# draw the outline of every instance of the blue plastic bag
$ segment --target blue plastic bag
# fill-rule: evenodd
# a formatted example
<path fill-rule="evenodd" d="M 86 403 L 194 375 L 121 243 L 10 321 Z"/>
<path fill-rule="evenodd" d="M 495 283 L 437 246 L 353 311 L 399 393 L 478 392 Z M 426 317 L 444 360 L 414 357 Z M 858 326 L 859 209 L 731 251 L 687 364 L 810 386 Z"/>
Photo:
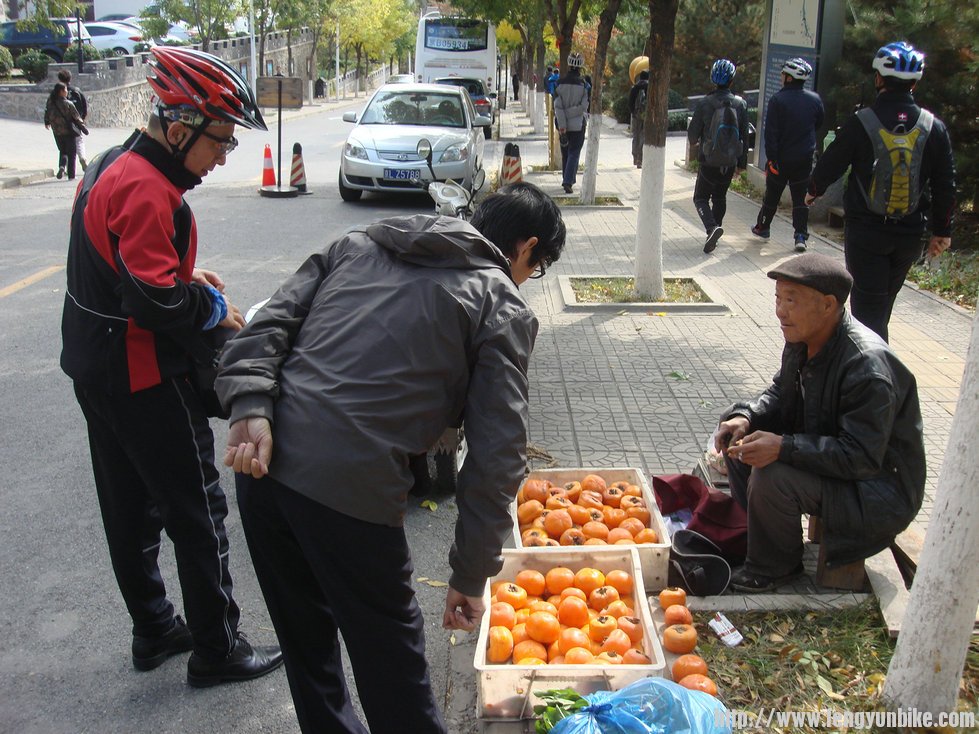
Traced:
<path fill-rule="evenodd" d="M 616 692 L 600 691 L 585 697 L 591 705 L 557 723 L 549 734 L 731 734 L 730 716 L 725 706 L 711 695 L 685 688 L 663 678 L 644 678 Z"/>

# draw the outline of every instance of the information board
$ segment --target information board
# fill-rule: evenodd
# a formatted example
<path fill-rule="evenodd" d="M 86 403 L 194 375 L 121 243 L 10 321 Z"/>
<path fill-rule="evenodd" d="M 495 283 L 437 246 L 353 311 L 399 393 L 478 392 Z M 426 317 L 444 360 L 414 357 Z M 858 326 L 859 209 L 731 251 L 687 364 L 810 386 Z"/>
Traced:
<path fill-rule="evenodd" d="M 257 79 L 257 102 L 260 107 L 277 108 L 280 103 L 279 89 L 281 85 L 281 105 L 283 109 L 300 109 L 303 105 L 303 80 L 299 78 L 276 76 L 262 76 Z"/>

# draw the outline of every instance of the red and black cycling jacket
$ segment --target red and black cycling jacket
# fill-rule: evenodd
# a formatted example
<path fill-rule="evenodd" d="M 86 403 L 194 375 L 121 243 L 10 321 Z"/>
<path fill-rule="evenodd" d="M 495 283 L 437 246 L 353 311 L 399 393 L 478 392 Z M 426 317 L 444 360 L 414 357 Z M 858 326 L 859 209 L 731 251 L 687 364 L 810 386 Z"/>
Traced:
<path fill-rule="evenodd" d="M 190 282 L 196 258 L 196 224 L 182 194 L 202 181 L 174 159 L 164 147 L 145 134 L 135 133 L 124 145 L 109 150 L 90 166 L 78 188 L 72 214 L 67 266 L 67 286 L 62 325 L 63 345 L 61 367 L 73 380 L 115 392 L 134 392 L 160 384 L 165 379 L 190 372 L 192 360 L 207 361 L 211 353 L 201 330 L 211 314 L 211 300 L 203 286 Z"/>

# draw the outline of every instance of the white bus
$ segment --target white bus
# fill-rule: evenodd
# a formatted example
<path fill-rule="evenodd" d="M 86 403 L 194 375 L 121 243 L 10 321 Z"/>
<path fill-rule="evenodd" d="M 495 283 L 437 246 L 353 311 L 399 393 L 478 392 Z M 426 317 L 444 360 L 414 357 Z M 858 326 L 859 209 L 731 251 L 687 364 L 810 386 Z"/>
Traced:
<path fill-rule="evenodd" d="M 478 78 L 484 82 L 488 94 L 496 91 L 497 47 L 495 28 L 492 24 L 482 20 L 466 18 L 443 16 L 436 10 L 423 15 L 419 22 L 415 58 L 415 73 L 417 82 L 428 83 L 438 78 L 453 76 Z"/>

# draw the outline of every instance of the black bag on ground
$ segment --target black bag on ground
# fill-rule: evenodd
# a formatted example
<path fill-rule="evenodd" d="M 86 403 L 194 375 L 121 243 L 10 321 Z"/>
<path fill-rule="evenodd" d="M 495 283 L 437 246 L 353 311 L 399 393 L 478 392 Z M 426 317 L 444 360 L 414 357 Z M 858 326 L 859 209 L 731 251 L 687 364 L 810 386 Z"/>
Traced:
<path fill-rule="evenodd" d="M 712 596 L 722 594 L 727 590 L 731 577 L 731 568 L 728 562 L 722 557 L 720 548 L 706 537 L 688 529 L 680 529 L 673 534 L 670 554 L 668 574 L 668 585 L 682 588 L 689 593 L 696 596 Z"/>

